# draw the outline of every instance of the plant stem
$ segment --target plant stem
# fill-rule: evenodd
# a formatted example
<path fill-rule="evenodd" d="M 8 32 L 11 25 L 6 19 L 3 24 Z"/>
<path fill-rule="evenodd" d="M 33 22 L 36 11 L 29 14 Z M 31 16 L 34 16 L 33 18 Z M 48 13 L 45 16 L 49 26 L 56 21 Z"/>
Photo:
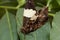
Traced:
<path fill-rule="evenodd" d="M 54 17 L 55 15 L 56 14 L 48 13 L 48 15 Z"/>
<path fill-rule="evenodd" d="M 51 0 L 48 0 L 47 4 L 47 8 L 50 4 Z"/>
<path fill-rule="evenodd" d="M 0 6 L 0 8 L 4 8 L 11 9 L 18 9 L 16 7 L 12 7 L 6 6 Z"/>

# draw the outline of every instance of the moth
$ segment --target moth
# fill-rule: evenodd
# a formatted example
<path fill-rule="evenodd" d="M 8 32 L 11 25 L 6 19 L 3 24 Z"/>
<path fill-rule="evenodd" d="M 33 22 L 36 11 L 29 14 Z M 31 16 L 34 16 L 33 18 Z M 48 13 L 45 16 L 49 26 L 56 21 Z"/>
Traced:
<path fill-rule="evenodd" d="M 36 30 L 46 23 L 48 19 L 48 7 L 46 6 L 40 9 L 41 10 L 36 10 L 35 7 L 33 0 L 27 0 L 24 11 L 23 18 L 23 25 L 21 29 L 21 32 L 25 34 L 30 34 L 28 33 L 32 32 Z"/>

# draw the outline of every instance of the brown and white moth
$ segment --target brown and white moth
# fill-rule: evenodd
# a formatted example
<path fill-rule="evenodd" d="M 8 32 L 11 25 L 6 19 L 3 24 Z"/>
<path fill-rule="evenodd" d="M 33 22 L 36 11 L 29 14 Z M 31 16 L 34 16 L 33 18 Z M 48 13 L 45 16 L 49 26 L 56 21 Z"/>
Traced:
<path fill-rule="evenodd" d="M 33 1 L 35 0 L 27 0 L 24 11 L 23 18 L 23 27 L 21 28 L 21 32 L 25 34 L 29 34 L 29 33 L 34 31 L 41 27 L 44 23 L 45 25 L 45 23 L 48 19 L 48 7 L 46 7 L 46 6 L 41 9 L 38 11 L 35 9 L 34 2 Z"/>

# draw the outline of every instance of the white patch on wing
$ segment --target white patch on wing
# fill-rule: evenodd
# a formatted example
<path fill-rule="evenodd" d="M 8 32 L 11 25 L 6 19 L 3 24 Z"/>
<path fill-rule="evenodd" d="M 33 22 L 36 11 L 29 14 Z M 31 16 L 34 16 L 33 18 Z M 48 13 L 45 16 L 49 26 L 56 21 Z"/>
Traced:
<path fill-rule="evenodd" d="M 34 15 L 35 15 L 36 11 L 32 9 L 24 9 L 24 13 L 23 16 L 30 18 Z"/>
<path fill-rule="evenodd" d="M 35 14 L 33 17 L 32 16 L 30 20 L 36 20 L 38 16 L 39 15 L 36 16 Z"/>

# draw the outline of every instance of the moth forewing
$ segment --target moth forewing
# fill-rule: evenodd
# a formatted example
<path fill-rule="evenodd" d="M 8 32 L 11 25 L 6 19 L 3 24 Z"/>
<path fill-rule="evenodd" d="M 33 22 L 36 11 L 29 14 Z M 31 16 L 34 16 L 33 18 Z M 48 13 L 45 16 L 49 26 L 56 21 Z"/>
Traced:
<path fill-rule="evenodd" d="M 36 20 L 38 16 L 39 15 L 34 15 L 29 19 L 32 20 Z"/>
<path fill-rule="evenodd" d="M 41 27 L 44 23 L 45 25 L 45 23 L 47 20 L 48 16 L 46 15 L 48 15 L 48 11 L 47 7 L 43 7 L 42 9 L 38 10 L 36 10 L 34 4 L 33 0 L 27 0 L 27 2 L 24 9 L 23 18 L 23 27 L 21 28 L 21 32 L 25 34 L 29 34 L 29 33 L 34 31 Z"/>

